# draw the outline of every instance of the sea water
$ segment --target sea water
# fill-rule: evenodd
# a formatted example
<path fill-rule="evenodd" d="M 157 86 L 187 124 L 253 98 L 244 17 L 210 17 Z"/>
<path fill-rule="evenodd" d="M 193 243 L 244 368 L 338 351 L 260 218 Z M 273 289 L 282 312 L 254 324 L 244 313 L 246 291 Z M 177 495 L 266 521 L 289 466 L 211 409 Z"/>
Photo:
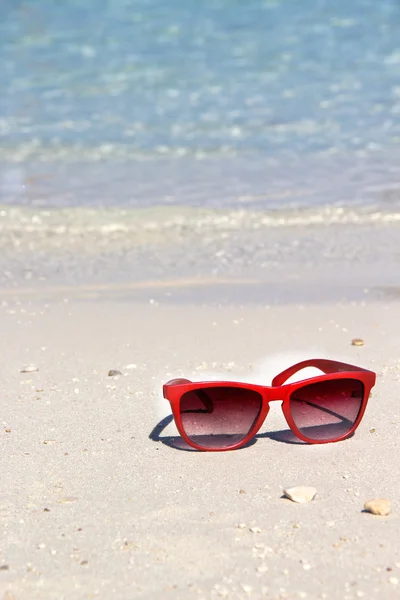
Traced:
<path fill-rule="evenodd" d="M 396 0 L 184 0 L 2 0 L 0 12 L 0 204 L 46 207 L 151 207 L 171 205 L 225 209 L 288 210 L 311 207 L 316 211 L 327 206 L 356 208 L 369 206 L 384 213 L 397 213 L 400 209 L 400 3 Z"/>

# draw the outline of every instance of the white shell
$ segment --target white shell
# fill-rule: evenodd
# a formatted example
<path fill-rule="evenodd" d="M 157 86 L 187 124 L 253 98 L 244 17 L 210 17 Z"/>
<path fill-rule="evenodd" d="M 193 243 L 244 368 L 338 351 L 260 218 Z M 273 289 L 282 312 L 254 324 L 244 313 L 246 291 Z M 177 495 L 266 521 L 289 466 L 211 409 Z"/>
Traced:
<path fill-rule="evenodd" d="M 34 372 L 39 371 L 39 369 L 36 365 L 32 364 L 30 364 L 25 366 L 21 369 L 21 373 L 30 373 Z"/>
<path fill-rule="evenodd" d="M 295 486 L 297 487 L 290 488 L 283 490 L 284 495 L 288 498 L 294 502 L 299 503 L 307 503 L 313 500 L 317 492 L 317 491 L 314 487 L 302 486 Z"/>

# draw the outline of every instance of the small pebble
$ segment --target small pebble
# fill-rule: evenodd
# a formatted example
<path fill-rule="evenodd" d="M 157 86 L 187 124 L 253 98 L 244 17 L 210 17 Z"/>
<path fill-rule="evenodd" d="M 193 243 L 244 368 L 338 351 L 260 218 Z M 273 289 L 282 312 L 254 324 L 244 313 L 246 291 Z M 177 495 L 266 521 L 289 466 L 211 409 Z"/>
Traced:
<path fill-rule="evenodd" d="M 325 523 L 327 527 L 335 527 L 335 521 L 329 521 Z"/>
<path fill-rule="evenodd" d="M 78 499 L 75 497 L 69 496 L 67 497 L 62 498 L 57 502 L 61 504 L 66 504 L 75 502 Z"/>
<path fill-rule="evenodd" d="M 256 568 L 257 572 L 262 573 L 266 573 L 268 570 L 268 566 L 264 564 L 261 565 Z"/>
<path fill-rule="evenodd" d="M 242 584 L 242 588 L 245 593 L 250 594 L 252 591 L 252 587 L 248 585 L 244 584 Z"/>
<path fill-rule="evenodd" d="M 370 433 L 375 433 L 376 429 L 375 428 L 371 428 L 370 431 Z"/>
<path fill-rule="evenodd" d="M 365 502 L 364 506 L 364 510 L 372 514 L 382 516 L 386 516 L 390 514 L 391 510 L 391 504 L 389 500 L 385 499 L 374 499 Z"/>
<path fill-rule="evenodd" d="M 351 345 L 356 346 L 363 346 L 364 344 L 364 340 L 360 338 L 355 338 L 351 340 Z"/>
<path fill-rule="evenodd" d="M 241 494 L 245 494 L 246 493 L 244 489 L 240 489 L 239 492 Z"/>
<path fill-rule="evenodd" d="M 56 440 L 45 440 L 44 439 L 43 444 L 48 445 L 52 445 L 56 443 Z"/>
<path fill-rule="evenodd" d="M 6 428 L 4 431 L 7 433 L 11 433 L 11 429 L 10 428 Z"/>
<path fill-rule="evenodd" d="M 118 370 L 112 369 L 108 372 L 108 376 L 111 377 L 122 375 L 122 373 Z"/>
<path fill-rule="evenodd" d="M 39 371 L 39 369 L 36 365 L 32 364 L 30 364 L 23 367 L 20 372 L 23 373 L 30 373 Z"/>
<path fill-rule="evenodd" d="M 261 533 L 261 528 L 257 527 L 251 527 L 249 528 L 250 532 L 255 533 Z"/>
<path fill-rule="evenodd" d="M 9 570 L 9 565 L 5 564 L 4 564 L 0 566 L 0 570 L 3 571 Z"/>
<path fill-rule="evenodd" d="M 296 487 L 290 488 L 283 490 L 283 494 L 288 498 L 294 502 L 299 503 L 307 503 L 313 500 L 317 492 L 317 491 L 314 487 L 302 486 L 298 486 Z"/>

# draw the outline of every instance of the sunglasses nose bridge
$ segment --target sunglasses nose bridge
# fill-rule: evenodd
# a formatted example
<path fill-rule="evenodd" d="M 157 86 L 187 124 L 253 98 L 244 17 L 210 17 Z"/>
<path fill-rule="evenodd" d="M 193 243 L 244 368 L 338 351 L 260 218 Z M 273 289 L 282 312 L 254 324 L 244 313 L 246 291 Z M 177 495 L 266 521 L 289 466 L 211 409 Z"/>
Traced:
<path fill-rule="evenodd" d="M 283 402 L 286 398 L 286 394 L 282 387 L 278 386 L 276 387 L 270 387 L 265 390 L 264 397 L 265 402 L 269 403 L 275 401 L 279 401 Z"/>

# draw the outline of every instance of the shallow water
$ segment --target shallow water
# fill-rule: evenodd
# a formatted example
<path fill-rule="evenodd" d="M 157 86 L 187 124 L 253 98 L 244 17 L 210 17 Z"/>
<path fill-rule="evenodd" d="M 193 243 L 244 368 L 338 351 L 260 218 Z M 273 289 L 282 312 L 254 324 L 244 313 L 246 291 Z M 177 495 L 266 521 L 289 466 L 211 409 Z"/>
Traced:
<path fill-rule="evenodd" d="M 322 0 L 250 0 L 245 3 L 232 0 L 171 0 L 167 5 L 159 0 L 32 0 L 23 2 L 4 0 L 0 9 L 0 89 L 0 202 L 44 206 L 146 206 L 175 204 L 214 207 L 271 208 L 334 205 L 400 206 L 397 170 L 400 154 L 400 6 L 396 0 L 362 0 L 329 2 Z"/>

